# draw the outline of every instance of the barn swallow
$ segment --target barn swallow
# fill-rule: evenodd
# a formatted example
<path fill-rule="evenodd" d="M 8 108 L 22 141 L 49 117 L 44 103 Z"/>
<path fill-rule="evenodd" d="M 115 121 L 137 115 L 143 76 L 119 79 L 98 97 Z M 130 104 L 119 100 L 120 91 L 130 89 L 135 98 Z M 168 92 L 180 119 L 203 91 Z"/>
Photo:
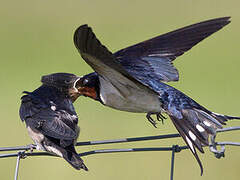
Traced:
<path fill-rule="evenodd" d="M 88 169 L 83 162 L 83 161 L 78 155 L 75 149 L 74 145 L 78 137 L 80 129 L 77 125 L 78 121 L 78 117 L 76 113 L 72 103 L 76 99 L 78 95 L 77 91 L 74 87 L 74 83 L 80 78 L 72 74 L 64 73 L 57 73 L 44 76 L 41 78 L 42 85 L 38 88 L 32 92 L 28 92 L 24 91 L 26 95 L 22 96 L 21 100 L 21 105 L 19 113 L 22 121 L 26 123 L 27 130 L 30 136 L 35 143 L 37 147 L 37 149 L 49 152 L 59 156 L 63 158 L 77 170 L 83 169 L 87 171 Z"/>
<path fill-rule="evenodd" d="M 79 52 L 88 65 L 90 65 L 95 72 L 82 76 L 76 84 L 78 90 L 80 95 L 86 96 L 98 101 L 105 105 L 119 110 L 138 113 L 147 113 L 146 118 L 155 126 L 156 122 L 150 115 L 156 115 L 158 120 L 164 119 L 163 113 L 167 114 L 186 143 L 196 159 L 203 174 L 203 167 L 196 151 L 197 148 L 203 154 L 203 145 L 209 145 L 209 135 L 216 135 L 216 129 L 221 128 L 227 120 L 236 119 L 240 119 L 239 117 L 234 117 L 215 113 L 210 111 L 183 93 L 173 87 L 166 84 L 163 82 L 178 81 L 179 77 L 178 70 L 174 67 L 173 62 L 177 57 L 183 54 L 201 41 L 230 23 L 230 17 L 223 17 L 202 22 L 185 27 L 156 37 L 126 48 L 116 52 L 112 53 L 97 39 L 91 28 L 86 25 L 81 26 L 74 32 L 74 43 Z"/>

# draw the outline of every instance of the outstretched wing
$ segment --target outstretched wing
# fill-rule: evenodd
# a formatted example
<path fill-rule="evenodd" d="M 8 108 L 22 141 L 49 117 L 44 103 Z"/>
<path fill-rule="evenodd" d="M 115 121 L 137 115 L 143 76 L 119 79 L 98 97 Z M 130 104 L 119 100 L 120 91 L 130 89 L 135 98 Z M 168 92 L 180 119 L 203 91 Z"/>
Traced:
<path fill-rule="evenodd" d="M 36 129 L 43 134 L 57 139 L 71 140 L 76 138 L 77 136 L 76 132 L 75 131 L 75 124 L 77 116 L 76 115 L 72 115 L 67 112 L 64 110 L 59 111 L 59 110 L 52 108 L 51 110 L 51 107 L 40 100 L 39 99 L 35 99 L 29 95 L 26 95 L 22 97 L 22 103 L 20 109 L 20 116 L 22 120 L 26 122 L 26 125 L 32 127 L 30 128 Z"/>
<path fill-rule="evenodd" d="M 118 91 L 124 96 L 127 96 L 132 93 L 130 89 L 140 89 L 141 91 L 145 91 L 155 95 L 156 93 L 142 83 L 141 83 L 129 74 L 123 67 L 115 58 L 113 54 L 103 45 L 100 42 L 96 37 L 91 28 L 86 25 L 82 25 L 75 31 L 74 36 L 74 43 L 82 57 L 93 69 L 102 78 L 99 80 L 109 83 Z"/>
<path fill-rule="evenodd" d="M 177 69 L 173 66 L 172 61 L 177 57 L 183 54 L 201 41 L 222 28 L 230 22 L 230 17 L 223 17 L 202 22 L 185 27 L 162 35 L 126 48 L 114 53 L 115 58 L 117 59 L 128 73 L 145 84 L 148 84 L 149 79 L 154 78 L 164 82 L 173 81 L 178 81 L 179 75 Z"/>

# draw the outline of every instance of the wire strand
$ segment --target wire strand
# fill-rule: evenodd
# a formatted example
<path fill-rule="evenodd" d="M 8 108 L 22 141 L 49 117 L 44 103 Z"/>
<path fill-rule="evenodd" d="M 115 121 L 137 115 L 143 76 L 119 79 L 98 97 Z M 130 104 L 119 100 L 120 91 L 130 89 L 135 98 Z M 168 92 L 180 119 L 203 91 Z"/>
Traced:
<path fill-rule="evenodd" d="M 116 153 L 129 152 L 139 152 L 168 151 L 172 151 L 171 164 L 170 179 L 173 180 L 174 167 L 175 159 L 175 153 L 183 150 L 188 149 L 188 146 L 182 146 L 174 145 L 171 147 L 158 147 L 136 148 L 130 148 L 108 149 L 98 149 L 79 153 L 79 156 L 86 156 L 96 154 Z M 47 152 L 32 152 L 37 147 L 33 144 L 24 146 L 6 147 L 0 147 L 0 152 L 17 151 L 19 152 L 0 154 L 0 158 L 17 157 L 16 167 L 15 172 L 14 180 L 17 180 L 18 176 L 19 169 L 20 159 L 30 156 L 51 156 L 56 157 L 58 156 Z M 177 138 L 181 136 L 178 134 L 168 134 L 166 135 L 148 136 L 140 137 L 126 138 L 118 139 L 104 140 L 90 141 L 78 142 L 75 146 L 86 146 L 106 144 L 125 143 L 132 142 L 145 141 L 162 139 Z M 209 146 L 210 150 L 214 153 L 217 158 L 224 157 L 225 146 L 240 146 L 240 142 L 227 142 L 229 141 L 221 142 L 215 142 L 216 135 L 211 139 L 212 141 Z M 216 130 L 218 134 L 219 133 L 230 131 L 240 130 L 240 126 L 235 127 L 230 127 Z M 221 146 L 221 150 L 219 152 L 215 146 Z M 25 152 L 30 150 L 31 152 Z"/>

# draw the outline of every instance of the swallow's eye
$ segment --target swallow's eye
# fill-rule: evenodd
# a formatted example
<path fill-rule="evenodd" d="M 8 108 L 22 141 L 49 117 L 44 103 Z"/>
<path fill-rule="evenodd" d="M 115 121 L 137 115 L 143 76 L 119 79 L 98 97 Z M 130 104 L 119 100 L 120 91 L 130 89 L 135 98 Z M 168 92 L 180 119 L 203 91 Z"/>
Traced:
<path fill-rule="evenodd" d="M 66 84 L 70 84 L 72 82 L 69 80 L 64 80 L 65 85 Z"/>
<path fill-rule="evenodd" d="M 88 84 L 87 83 L 90 81 L 88 79 L 84 79 L 82 83 L 83 83 L 84 86 Z"/>

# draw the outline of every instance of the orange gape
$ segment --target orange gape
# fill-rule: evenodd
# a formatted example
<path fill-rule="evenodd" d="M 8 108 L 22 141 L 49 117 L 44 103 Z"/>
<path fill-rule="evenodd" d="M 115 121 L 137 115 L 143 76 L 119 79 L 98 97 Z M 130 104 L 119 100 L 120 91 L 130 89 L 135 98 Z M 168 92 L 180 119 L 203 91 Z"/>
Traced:
<path fill-rule="evenodd" d="M 78 88 L 78 91 L 80 95 L 82 95 L 93 98 L 94 99 L 98 98 L 97 97 L 97 94 L 95 88 L 93 87 L 89 88 L 91 87 L 82 87 Z"/>

